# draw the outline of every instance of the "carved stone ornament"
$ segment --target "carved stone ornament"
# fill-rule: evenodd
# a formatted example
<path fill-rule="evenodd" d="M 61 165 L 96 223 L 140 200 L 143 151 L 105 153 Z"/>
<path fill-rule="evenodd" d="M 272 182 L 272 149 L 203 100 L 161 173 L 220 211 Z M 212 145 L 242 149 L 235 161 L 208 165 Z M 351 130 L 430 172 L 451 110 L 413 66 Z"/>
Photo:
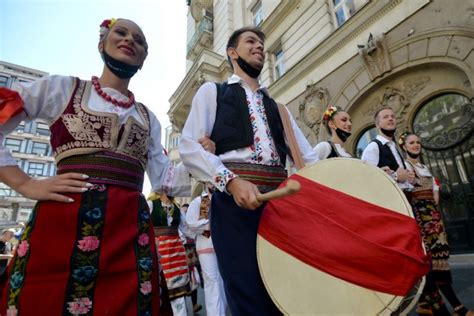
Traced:
<path fill-rule="evenodd" d="M 378 109 L 385 106 L 391 107 L 394 111 L 397 117 L 398 126 L 400 127 L 404 125 L 408 109 L 411 102 L 416 95 L 426 87 L 431 80 L 429 76 L 423 76 L 421 77 L 413 78 L 406 80 L 402 83 L 402 89 L 395 88 L 394 86 L 390 86 L 386 87 L 382 98 L 376 97 L 370 101 L 367 111 L 364 112 L 365 115 L 373 116 Z"/>
<path fill-rule="evenodd" d="M 314 85 L 310 84 L 306 86 L 306 90 L 304 95 L 304 99 L 300 102 L 299 109 L 298 121 L 300 122 L 300 126 L 305 134 L 311 134 L 308 130 L 312 131 L 316 135 L 318 135 L 321 124 L 322 116 L 324 111 L 328 106 L 329 95 L 327 90 L 323 88 L 319 88 Z M 310 135 L 304 135 L 308 137 Z M 303 125 L 307 128 L 302 127 Z"/>
<path fill-rule="evenodd" d="M 212 11 L 212 0 L 191 0 L 190 3 L 190 11 L 193 18 L 196 22 L 198 22 L 202 20 L 205 11 Z"/>
<path fill-rule="evenodd" d="M 357 45 L 359 49 L 359 55 L 367 69 L 369 76 L 372 81 L 388 72 L 392 70 L 389 53 L 386 42 L 385 34 L 383 33 L 380 35 L 375 37 L 371 34 L 370 34 L 366 45 Z"/>

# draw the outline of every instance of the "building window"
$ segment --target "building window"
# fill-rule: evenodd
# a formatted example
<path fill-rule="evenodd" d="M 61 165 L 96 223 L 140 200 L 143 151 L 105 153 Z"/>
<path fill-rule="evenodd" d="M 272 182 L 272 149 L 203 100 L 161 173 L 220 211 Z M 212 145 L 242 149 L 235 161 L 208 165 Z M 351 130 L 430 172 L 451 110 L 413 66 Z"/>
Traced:
<path fill-rule="evenodd" d="M 0 87 L 7 87 L 8 81 L 8 77 L 4 76 L 0 76 Z"/>
<path fill-rule="evenodd" d="M 332 0 L 334 11 L 335 18 L 337 22 L 337 26 L 340 26 L 348 20 L 355 12 L 355 8 L 353 0 Z"/>
<path fill-rule="evenodd" d="M 33 154 L 42 155 L 46 155 L 48 154 L 49 146 L 47 143 L 35 142 L 34 141 L 32 146 L 31 153 Z"/>
<path fill-rule="evenodd" d="M 45 169 L 45 165 L 44 163 L 40 163 L 30 162 L 28 166 L 27 174 L 34 176 L 36 175 L 40 176 L 43 175 Z"/>
<path fill-rule="evenodd" d="M 23 133 L 25 130 L 25 124 L 23 121 L 16 127 L 15 131 L 21 133 Z"/>
<path fill-rule="evenodd" d="M 39 122 L 37 124 L 36 133 L 40 135 L 47 136 L 51 135 L 50 134 L 49 128 L 47 124 Z"/>
<path fill-rule="evenodd" d="M 14 152 L 20 152 L 21 150 L 22 140 L 10 138 L 6 138 L 5 141 L 5 146 Z"/>
<path fill-rule="evenodd" d="M 356 143 L 355 155 L 357 158 L 361 158 L 362 154 L 362 153 L 367 146 L 377 135 L 377 130 L 375 126 L 368 127 L 370 128 L 365 129 L 361 136 L 359 138 Z"/>
<path fill-rule="evenodd" d="M 24 132 L 27 133 L 32 133 L 33 127 L 35 125 L 34 122 L 22 122 L 24 125 Z"/>
<path fill-rule="evenodd" d="M 276 51 L 273 55 L 273 64 L 274 76 L 274 80 L 276 80 L 282 76 L 285 73 L 286 69 L 285 70 L 284 55 L 283 50 L 280 48 L 276 50 Z"/>
<path fill-rule="evenodd" d="M 264 17 L 263 12 L 262 5 L 261 1 L 258 1 L 255 5 L 251 11 L 252 11 L 253 17 L 253 22 L 255 26 L 259 26 L 263 21 Z"/>
<path fill-rule="evenodd" d="M 12 196 L 12 189 L 7 187 L 1 187 L 0 190 L 0 196 L 2 196 L 7 197 Z"/>

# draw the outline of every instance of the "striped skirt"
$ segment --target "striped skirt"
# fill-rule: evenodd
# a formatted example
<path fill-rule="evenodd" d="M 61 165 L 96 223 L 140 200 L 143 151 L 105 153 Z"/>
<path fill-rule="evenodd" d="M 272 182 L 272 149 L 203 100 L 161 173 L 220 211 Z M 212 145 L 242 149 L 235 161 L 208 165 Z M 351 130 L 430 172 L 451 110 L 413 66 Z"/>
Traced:
<path fill-rule="evenodd" d="M 190 292 L 190 281 L 189 268 L 187 263 L 186 252 L 183 243 L 180 238 L 176 227 L 169 227 L 163 229 L 155 228 L 155 240 L 156 246 L 160 255 L 160 261 L 168 289 L 169 295 L 169 299 L 171 300 L 188 295 Z"/>

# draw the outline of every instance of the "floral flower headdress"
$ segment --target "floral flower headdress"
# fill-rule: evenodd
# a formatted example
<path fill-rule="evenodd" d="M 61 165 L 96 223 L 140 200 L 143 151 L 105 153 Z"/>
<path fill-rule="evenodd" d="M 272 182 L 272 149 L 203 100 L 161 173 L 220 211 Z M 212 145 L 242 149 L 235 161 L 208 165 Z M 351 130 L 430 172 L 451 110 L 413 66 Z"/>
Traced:
<path fill-rule="evenodd" d="M 109 19 L 105 19 L 100 25 L 100 28 L 99 33 L 101 39 L 106 33 L 117 21 L 117 19 L 113 18 Z"/>
<path fill-rule="evenodd" d="M 406 141 L 406 138 L 411 135 L 412 135 L 414 134 L 408 131 L 403 132 L 400 136 L 399 135 L 398 142 L 399 146 L 401 146 L 405 145 Z"/>
<path fill-rule="evenodd" d="M 328 122 L 332 117 L 338 110 L 338 108 L 334 106 L 332 106 L 327 108 L 323 115 L 323 121 L 324 121 Z"/>

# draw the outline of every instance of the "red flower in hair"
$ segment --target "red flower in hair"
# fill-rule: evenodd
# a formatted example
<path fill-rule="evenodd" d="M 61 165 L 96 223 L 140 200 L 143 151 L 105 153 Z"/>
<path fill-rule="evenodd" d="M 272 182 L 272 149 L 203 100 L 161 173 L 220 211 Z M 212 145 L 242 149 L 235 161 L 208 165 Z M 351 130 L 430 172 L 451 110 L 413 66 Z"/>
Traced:
<path fill-rule="evenodd" d="M 100 25 L 100 27 L 104 27 L 108 28 L 109 25 L 111 21 L 110 19 L 105 19 Z"/>

